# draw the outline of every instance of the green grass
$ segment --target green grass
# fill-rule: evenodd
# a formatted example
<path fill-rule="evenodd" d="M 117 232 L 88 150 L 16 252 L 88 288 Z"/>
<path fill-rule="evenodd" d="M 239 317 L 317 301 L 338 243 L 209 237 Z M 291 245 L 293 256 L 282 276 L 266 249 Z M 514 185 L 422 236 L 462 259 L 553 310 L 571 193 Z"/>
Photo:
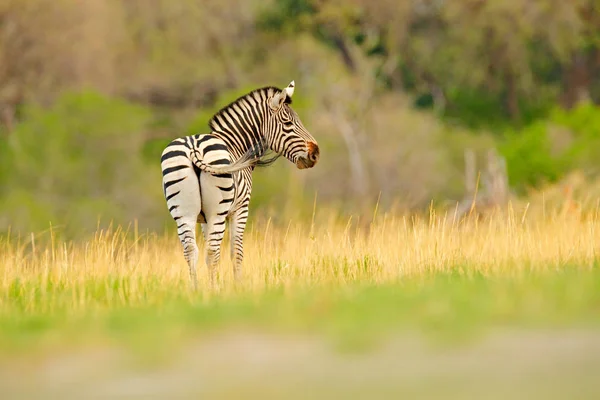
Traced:
<path fill-rule="evenodd" d="M 185 342 L 185 338 L 203 338 L 222 331 L 256 331 L 296 335 L 302 334 L 323 336 L 338 348 L 346 350 L 359 350 L 373 346 L 385 339 L 397 334 L 418 332 L 435 341 L 460 340 L 472 338 L 498 328 L 598 328 L 600 320 L 600 272 L 597 267 L 564 266 L 558 270 L 539 272 L 524 272 L 514 276 L 470 274 L 468 264 L 451 268 L 455 273 L 435 272 L 379 284 L 357 282 L 345 285 L 318 284 L 305 288 L 274 287 L 254 295 L 245 291 L 233 292 L 225 297 L 196 295 L 189 292 L 185 281 L 169 286 L 154 278 L 118 277 L 86 281 L 75 287 L 59 283 L 30 281 L 21 283 L 17 279 L 1 294 L 2 312 L 0 316 L 0 348 L 5 352 L 31 352 L 35 349 L 102 343 L 120 344 L 145 353 L 169 348 Z M 73 305 L 85 291 L 85 308 L 77 310 Z M 128 294 L 136 287 L 135 299 Z"/>

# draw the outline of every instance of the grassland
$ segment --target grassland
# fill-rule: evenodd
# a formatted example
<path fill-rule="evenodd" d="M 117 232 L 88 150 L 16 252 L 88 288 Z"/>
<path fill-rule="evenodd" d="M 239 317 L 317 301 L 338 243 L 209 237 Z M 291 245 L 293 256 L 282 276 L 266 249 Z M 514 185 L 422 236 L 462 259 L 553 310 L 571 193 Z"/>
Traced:
<path fill-rule="evenodd" d="M 122 229 L 98 231 L 93 238 L 82 242 L 62 242 L 49 232 L 19 239 L 0 239 L 0 350 L 6 360 L 52 354 L 64 349 L 121 346 L 149 359 L 162 358 L 195 342 L 233 333 L 258 333 L 286 337 L 317 337 L 333 345 L 334 349 L 352 353 L 374 351 L 405 335 L 423 338 L 430 344 L 462 343 L 506 330 L 598 332 L 600 317 L 600 275 L 598 249 L 600 242 L 600 217 L 596 212 L 544 213 L 531 209 L 457 221 L 445 215 L 409 216 L 378 215 L 369 227 L 329 215 L 318 216 L 310 223 L 295 221 L 276 227 L 269 221 L 258 221 L 248 227 L 245 245 L 245 275 L 243 281 L 235 285 L 227 251 L 221 263 L 220 291 L 210 290 L 204 265 L 200 263 L 200 291 L 189 290 L 187 268 L 175 235 L 142 234 Z"/>

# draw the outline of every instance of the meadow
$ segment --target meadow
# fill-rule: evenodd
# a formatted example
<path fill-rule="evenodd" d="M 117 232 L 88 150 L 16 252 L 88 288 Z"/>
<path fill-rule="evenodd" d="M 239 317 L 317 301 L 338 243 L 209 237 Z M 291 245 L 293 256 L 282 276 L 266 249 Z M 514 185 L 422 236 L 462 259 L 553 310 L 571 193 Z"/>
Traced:
<path fill-rule="evenodd" d="M 476 343 L 497 332 L 573 332 L 597 334 L 600 321 L 600 276 L 598 250 L 600 239 L 600 217 L 596 211 L 552 212 L 528 207 L 510 208 L 479 217 L 457 218 L 451 214 L 406 215 L 378 214 L 369 224 L 323 211 L 307 221 L 295 220 L 276 225 L 269 220 L 256 219 L 249 226 L 246 233 L 244 279 L 236 284 L 233 279 L 228 251 L 224 251 L 220 269 L 220 290 L 210 290 L 205 264 L 199 263 L 199 292 L 190 291 L 187 270 L 176 235 L 139 232 L 134 227 L 99 230 L 91 238 L 77 242 L 63 242 L 50 230 L 33 236 L 0 238 L 0 350 L 5 367 L 14 360 L 38 360 L 75 350 L 119 348 L 151 364 L 167 362 L 175 354 L 188 351 L 189 345 L 229 335 L 267 335 L 270 346 L 283 338 L 317 338 L 336 354 L 370 354 L 405 337 L 416 337 L 437 349 Z M 600 347 L 587 347 L 579 356 L 591 351 Z"/>
<path fill-rule="evenodd" d="M 600 215 L 600 8 L 597 1 L 501 0 L 474 1 L 292 0 L 108 0 L 102 1 L 0 0 L 0 399 L 178 398 L 404 398 L 545 399 L 600 398 L 600 277 L 598 252 Z M 220 290 L 211 290 L 202 256 L 198 265 L 199 291 L 191 292 L 186 263 L 164 200 L 159 162 L 163 148 L 176 137 L 209 132 L 208 120 L 226 104 L 260 86 L 285 86 L 293 79 L 297 84 L 293 107 L 322 149 L 318 166 L 300 172 L 282 157 L 273 167 L 255 171 L 242 282 L 234 283 L 227 239 L 220 268 Z"/>

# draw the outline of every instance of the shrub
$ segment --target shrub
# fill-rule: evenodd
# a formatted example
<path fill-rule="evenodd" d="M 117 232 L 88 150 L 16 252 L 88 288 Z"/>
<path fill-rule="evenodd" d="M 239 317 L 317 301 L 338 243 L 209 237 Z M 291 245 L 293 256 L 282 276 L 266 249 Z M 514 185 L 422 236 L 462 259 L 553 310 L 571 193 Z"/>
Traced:
<path fill-rule="evenodd" d="M 136 217 L 157 203 L 145 201 L 151 193 L 160 194 L 160 169 L 157 164 L 150 170 L 145 164 L 141 154 L 146 126 L 150 124 L 151 115 L 147 109 L 91 92 L 66 93 L 49 109 L 33 106 L 27 107 L 23 119 L 8 138 L 2 151 L 11 164 L 3 162 L 1 178 L 4 188 L 1 229 L 6 229 L 8 224 L 18 230 L 42 229 L 48 227 L 48 215 L 57 216 L 61 221 L 52 221 L 54 225 L 63 223 L 75 215 L 73 229 L 96 228 L 98 208 L 93 205 L 102 204 L 103 219 L 124 222 L 120 216 Z M 37 208 L 44 209 L 43 213 L 32 213 L 30 218 L 23 219 L 23 207 L 30 209 Z M 26 201 L 20 201 L 22 189 L 31 194 Z M 156 184 L 148 185 L 149 179 L 156 179 Z M 43 218 L 34 217 L 43 214 Z"/>
<path fill-rule="evenodd" d="M 547 120 L 534 122 L 520 130 L 511 130 L 507 132 L 500 147 L 502 153 L 506 159 L 510 184 L 518 189 L 523 189 L 529 186 L 535 187 L 548 182 L 553 182 L 558 180 L 571 170 L 578 169 L 594 172 L 597 167 L 597 161 L 600 156 L 600 109 L 593 104 L 585 103 L 571 110 L 556 109 L 551 112 Z"/>

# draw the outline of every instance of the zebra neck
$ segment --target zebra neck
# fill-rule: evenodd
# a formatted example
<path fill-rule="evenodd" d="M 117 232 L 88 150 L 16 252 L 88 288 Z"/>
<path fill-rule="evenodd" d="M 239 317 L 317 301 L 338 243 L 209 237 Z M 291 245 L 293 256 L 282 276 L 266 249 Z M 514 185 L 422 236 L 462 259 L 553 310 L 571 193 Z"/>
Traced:
<path fill-rule="evenodd" d="M 257 138 L 252 134 L 235 132 L 213 131 L 213 135 L 219 138 L 224 142 L 232 156 L 233 161 L 236 161 L 250 151 L 259 148 L 260 141 L 264 141 L 262 135 Z"/>
<path fill-rule="evenodd" d="M 229 148 L 232 155 L 236 160 L 249 151 L 253 151 L 258 148 L 259 144 L 264 143 L 265 139 L 263 133 L 268 123 L 267 101 L 273 89 L 261 89 L 252 92 L 240 98 L 216 113 L 209 122 L 209 125 L 214 134 L 223 140 Z"/>

